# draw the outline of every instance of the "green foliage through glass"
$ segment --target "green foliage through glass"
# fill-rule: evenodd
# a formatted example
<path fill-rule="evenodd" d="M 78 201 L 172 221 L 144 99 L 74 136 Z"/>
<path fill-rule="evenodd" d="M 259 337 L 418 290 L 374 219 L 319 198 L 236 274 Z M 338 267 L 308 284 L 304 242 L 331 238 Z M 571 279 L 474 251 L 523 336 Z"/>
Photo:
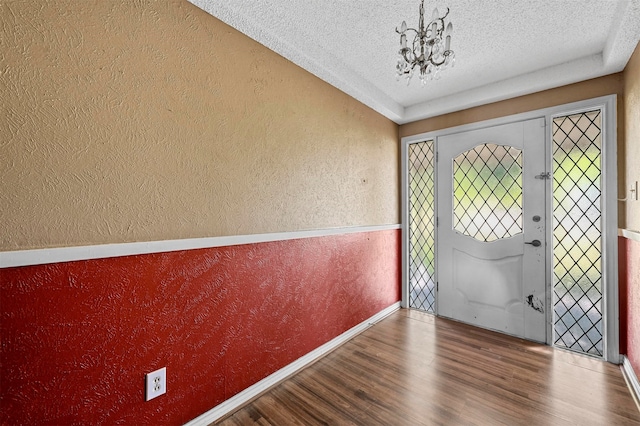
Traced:
<path fill-rule="evenodd" d="M 558 117 L 553 120 L 553 251 L 554 293 L 554 344 L 572 350 L 597 356 L 603 356 L 602 275 L 601 219 L 601 109 L 588 112 Z"/>

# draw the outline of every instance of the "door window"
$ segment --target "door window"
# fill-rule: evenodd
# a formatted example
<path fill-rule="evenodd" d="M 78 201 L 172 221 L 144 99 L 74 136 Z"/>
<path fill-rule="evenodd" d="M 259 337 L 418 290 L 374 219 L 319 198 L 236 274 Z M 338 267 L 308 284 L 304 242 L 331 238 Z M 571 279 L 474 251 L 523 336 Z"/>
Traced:
<path fill-rule="evenodd" d="M 453 226 L 456 231 L 480 241 L 490 242 L 522 233 L 522 150 L 515 147 L 488 143 L 479 145 L 472 149 L 464 152 L 453 160 Z"/>

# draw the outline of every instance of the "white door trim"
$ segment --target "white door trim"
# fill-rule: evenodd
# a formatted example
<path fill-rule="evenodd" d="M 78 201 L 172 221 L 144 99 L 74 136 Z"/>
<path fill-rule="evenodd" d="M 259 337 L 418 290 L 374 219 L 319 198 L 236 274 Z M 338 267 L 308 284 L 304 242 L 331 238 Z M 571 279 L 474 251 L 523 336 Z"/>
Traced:
<path fill-rule="evenodd" d="M 408 222 L 408 193 L 407 189 L 408 175 L 407 161 L 408 147 L 411 143 L 432 139 L 437 142 L 439 137 L 452 134 L 544 117 L 547 125 L 546 145 L 548 151 L 547 166 L 551 171 L 551 121 L 555 116 L 581 112 L 592 109 L 600 108 L 603 112 L 602 146 L 603 164 L 602 181 L 603 259 L 604 315 L 605 332 L 604 347 L 604 359 L 615 364 L 620 364 L 619 341 L 618 283 L 617 217 L 617 131 L 616 94 L 527 112 L 433 131 L 401 138 L 401 154 L 402 236 L 402 307 L 408 307 Z M 547 293 L 551 298 L 552 266 L 551 253 L 548 249 Z M 547 225 L 548 241 L 552 241 L 551 210 L 553 206 L 547 205 Z M 549 329 L 547 344 L 552 344 L 552 309 L 547 309 L 547 321 Z M 437 254 L 436 256 L 436 279 L 437 277 Z M 549 191 L 552 182 L 548 181 Z"/>

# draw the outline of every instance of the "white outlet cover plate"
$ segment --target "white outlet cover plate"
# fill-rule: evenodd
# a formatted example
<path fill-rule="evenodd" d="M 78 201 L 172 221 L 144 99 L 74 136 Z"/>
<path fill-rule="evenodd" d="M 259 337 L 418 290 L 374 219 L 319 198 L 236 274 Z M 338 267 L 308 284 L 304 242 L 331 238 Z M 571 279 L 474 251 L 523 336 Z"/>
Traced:
<path fill-rule="evenodd" d="M 161 395 L 166 393 L 166 366 L 153 372 L 146 374 L 145 381 L 146 385 L 145 400 L 148 401 Z"/>

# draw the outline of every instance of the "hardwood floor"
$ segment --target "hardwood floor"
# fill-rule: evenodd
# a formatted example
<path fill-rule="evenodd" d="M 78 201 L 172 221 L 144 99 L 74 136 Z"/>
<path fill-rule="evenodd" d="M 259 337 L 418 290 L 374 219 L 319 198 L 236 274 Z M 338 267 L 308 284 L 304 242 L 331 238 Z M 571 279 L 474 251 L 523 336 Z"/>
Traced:
<path fill-rule="evenodd" d="M 640 413 L 617 366 L 597 360 L 410 310 L 403 309 L 393 314 L 299 373 L 273 388 L 218 424 L 226 425 L 400 425 L 640 425 Z"/>

